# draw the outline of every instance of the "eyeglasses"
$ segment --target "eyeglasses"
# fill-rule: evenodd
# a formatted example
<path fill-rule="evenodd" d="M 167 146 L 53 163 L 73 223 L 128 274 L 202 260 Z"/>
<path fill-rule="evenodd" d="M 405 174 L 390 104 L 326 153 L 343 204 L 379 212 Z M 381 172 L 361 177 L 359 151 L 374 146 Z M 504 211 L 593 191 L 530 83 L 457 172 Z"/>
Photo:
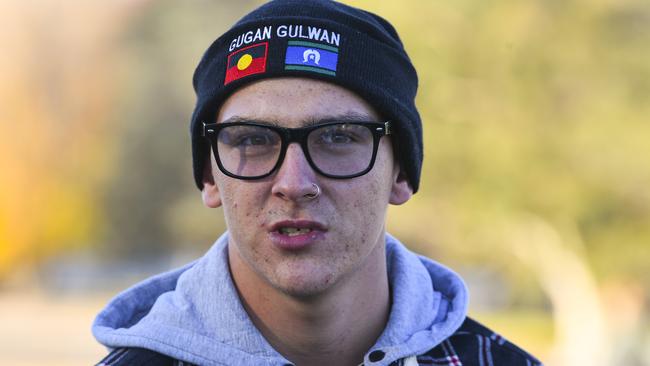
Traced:
<path fill-rule="evenodd" d="M 354 178 L 365 174 L 371 170 L 374 164 L 381 136 L 392 134 L 390 122 L 372 122 L 354 121 L 352 122 L 331 122 L 299 128 L 286 128 L 252 122 L 236 122 L 203 124 L 203 134 L 210 142 L 219 169 L 226 175 L 234 178 L 246 180 L 260 179 L 270 175 L 281 166 L 288 146 L 293 142 L 300 144 L 310 166 L 318 173 L 326 177 L 338 179 Z"/>

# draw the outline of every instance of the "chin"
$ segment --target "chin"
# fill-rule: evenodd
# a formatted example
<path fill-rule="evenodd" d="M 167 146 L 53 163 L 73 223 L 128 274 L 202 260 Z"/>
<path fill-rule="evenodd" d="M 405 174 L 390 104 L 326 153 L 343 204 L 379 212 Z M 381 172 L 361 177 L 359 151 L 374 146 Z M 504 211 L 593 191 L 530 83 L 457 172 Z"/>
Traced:
<path fill-rule="evenodd" d="M 295 266 L 292 266 L 276 273 L 271 283 L 274 287 L 283 293 L 294 298 L 305 299 L 313 298 L 323 294 L 332 288 L 336 281 L 336 274 L 332 271 L 323 271 L 323 266 L 321 263 L 319 267 L 312 266 L 305 271 L 296 270 Z M 314 271 L 315 267 L 319 270 Z"/>

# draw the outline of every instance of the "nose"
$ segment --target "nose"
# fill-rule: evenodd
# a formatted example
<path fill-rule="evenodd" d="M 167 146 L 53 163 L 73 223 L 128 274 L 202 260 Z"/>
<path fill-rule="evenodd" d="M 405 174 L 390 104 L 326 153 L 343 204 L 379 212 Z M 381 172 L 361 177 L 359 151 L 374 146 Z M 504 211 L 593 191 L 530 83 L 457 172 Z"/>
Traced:
<path fill-rule="evenodd" d="M 296 143 L 291 143 L 288 147 L 283 162 L 275 175 L 271 192 L 275 196 L 288 201 L 301 202 L 305 202 L 311 200 L 315 197 L 314 194 L 316 178 L 316 174 L 307 160 L 305 155 L 300 146 Z"/>

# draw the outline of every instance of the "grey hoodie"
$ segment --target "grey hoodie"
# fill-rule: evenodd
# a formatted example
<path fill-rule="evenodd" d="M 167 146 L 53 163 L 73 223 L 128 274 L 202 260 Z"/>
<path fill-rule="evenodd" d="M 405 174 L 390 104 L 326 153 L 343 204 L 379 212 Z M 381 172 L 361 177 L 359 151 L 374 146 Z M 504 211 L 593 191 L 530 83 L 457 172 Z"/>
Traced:
<path fill-rule="evenodd" d="M 117 295 L 96 317 L 92 329 L 95 338 L 102 344 L 110 348 L 125 347 L 137 347 L 149 349 L 186 362 L 201 365 L 283 365 L 291 363 L 272 348 L 255 327 L 241 304 L 229 272 L 227 254 L 228 233 L 224 233 L 203 257 L 178 269 L 152 277 Z M 465 320 L 468 298 L 467 289 L 459 276 L 447 268 L 429 259 L 410 252 L 395 238 L 386 233 L 386 251 L 392 302 L 388 323 L 376 343 L 364 357 L 364 363 L 369 364 L 368 356 L 372 351 L 381 350 L 386 354 L 380 363 L 375 361 L 372 365 L 387 365 L 396 360 L 424 353 L 433 348 L 455 332 Z"/>

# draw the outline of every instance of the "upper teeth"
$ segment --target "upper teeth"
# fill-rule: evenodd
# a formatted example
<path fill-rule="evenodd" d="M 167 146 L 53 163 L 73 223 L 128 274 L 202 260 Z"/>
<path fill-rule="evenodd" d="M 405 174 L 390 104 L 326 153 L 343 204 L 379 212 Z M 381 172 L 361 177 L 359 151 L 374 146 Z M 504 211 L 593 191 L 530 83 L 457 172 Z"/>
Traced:
<path fill-rule="evenodd" d="M 284 227 L 279 230 L 282 234 L 286 234 L 289 236 L 294 236 L 308 233 L 312 230 L 308 228 L 298 228 L 288 227 Z"/>

